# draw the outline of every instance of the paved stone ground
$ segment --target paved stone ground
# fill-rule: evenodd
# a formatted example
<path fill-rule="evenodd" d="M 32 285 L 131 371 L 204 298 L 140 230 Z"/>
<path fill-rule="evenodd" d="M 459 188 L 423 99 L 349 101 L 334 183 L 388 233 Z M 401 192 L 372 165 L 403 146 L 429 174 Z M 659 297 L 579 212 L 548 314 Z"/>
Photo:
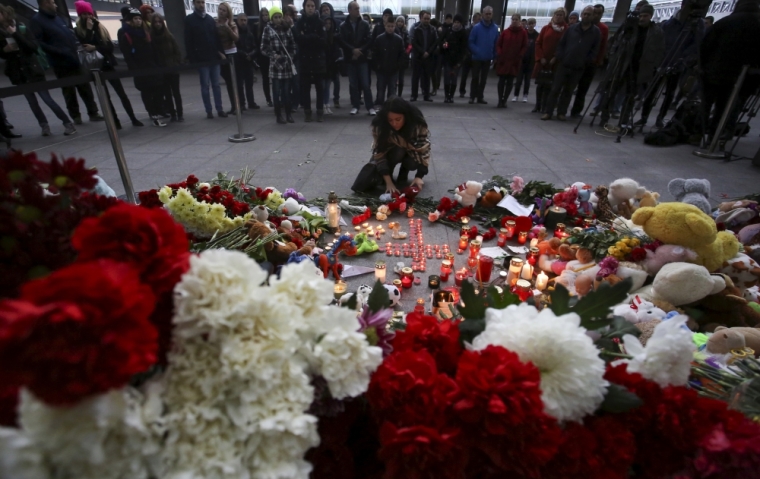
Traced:
<path fill-rule="evenodd" d="M 527 180 L 545 180 L 562 186 L 579 180 L 594 184 L 608 183 L 622 176 L 632 176 L 651 190 L 660 192 L 665 200 L 672 199 L 666 191 L 667 182 L 674 177 L 708 178 L 712 184 L 712 203 L 718 203 L 724 194 L 732 197 L 760 191 L 760 170 L 748 161 L 725 162 L 701 159 L 692 155 L 693 147 L 652 148 L 643 144 L 641 135 L 618 144 L 584 124 L 575 135 L 572 123 L 555 121 L 543 122 L 532 112 L 534 92 L 529 103 L 508 103 L 508 110 L 496 109 L 496 77 L 490 76 L 486 89 L 488 105 L 469 105 L 457 96 L 455 105 L 444 104 L 439 94 L 434 103 L 418 102 L 429 123 L 433 142 L 432 165 L 422 195 L 438 197 L 465 180 L 485 180 L 495 175 L 521 175 Z M 368 158 L 371 141 L 367 112 L 349 117 L 347 79 L 341 85 L 342 108 L 323 123 L 304 123 L 302 112 L 295 114 L 296 124 L 277 125 L 271 107 L 243 113 L 244 132 L 256 134 L 257 141 L 234 145 L 226 139 L 237 130 L 234 118 L 206 120 L 195 74 L 181 76 L 186 122 L 170 124 L 167 128 L 132 128 L 115 94 L 116 108 L 125 128 L 119 132 L 134 184 L 138 191 L 181 180 L 192 172 L 203 180 L 223 171 L 237 174 L 244 167 L 255 169 L 255 185 L 296 188 L 308 197 L 325 196 L 330 190 L 349 195 L 353 179 Z M 84 123 L 75 137 L 63 137 L 61 124 L 51 122 L 55 137 L 43 138 L 23 97 L 4 99 L 6 111 L 23 138 L 14 142 L 14 147 L 46 156 L 51 153 L 85 158 L 120 195 L 123 189 L 104 123 Z M 456 245 L 457 231 L 423 221 L 426 243 Z M 430 260 L 421 285 L 404 294 L 402 309 L 412 310 L 415 298 L 427 295 L 426 276 L 439 272 L 440 260 Z M 346 263 L 369 266 L 382 257 L 390 267 L 402 258 L 390 258 L 381 253 L 352 259 Z M 137 114 L 147 124 L 147 116 L 131 80 L 124 81 Z M 755 130 L 738 150 L 751 157 L 760 144 Z M 348 282 L 350 287 L 373 282 L 371 276 L 362 276 Z M 259 104 L 264 104 L 260 83 L 254 89 Z M 465 256 L 457 256 L 455 267 L 462 268 Z M 60 91 L 53 95 L 64 106 Z M 405 217 L 401 223 L 408 230 Z"/>

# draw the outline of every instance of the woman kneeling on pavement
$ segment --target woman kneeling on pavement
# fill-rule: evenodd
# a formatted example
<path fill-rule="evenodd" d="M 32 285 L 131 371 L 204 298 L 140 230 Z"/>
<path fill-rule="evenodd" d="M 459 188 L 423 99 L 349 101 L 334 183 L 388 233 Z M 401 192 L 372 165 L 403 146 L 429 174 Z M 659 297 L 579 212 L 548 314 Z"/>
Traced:
<path fill-rule="evenodd" d="M 353 191 L 360 192 L 371 190 L 384 183 L 387 193 L 399 192 L 397 186 L 403 186 L 407 181 L 409 171 L 415 171 L 415 177 L 411 184 L 421 189 L 424 184 L 423 177 L 427 174 L 430 161 L 430 135 L 427 123 L 421 111 L 416 107 L 400 97 L 395 97 L 386 101 L 371 124 L 373 137 L 372 158 L 361 170 L 352 187 Z M 397 164 L 401 166 L 395 183 L 391 177 Z"/>

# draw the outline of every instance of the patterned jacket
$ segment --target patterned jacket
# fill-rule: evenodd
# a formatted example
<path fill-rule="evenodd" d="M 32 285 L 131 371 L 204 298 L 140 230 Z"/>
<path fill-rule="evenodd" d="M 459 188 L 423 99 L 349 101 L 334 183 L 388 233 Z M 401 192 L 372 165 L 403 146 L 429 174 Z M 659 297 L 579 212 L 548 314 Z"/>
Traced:
<path fill-rule="evenodd" d="M 291 30 L 281 31 L 277 31 L 271 22 L 264 30 L 261 45 L 261 53 L 270 58 L 269 76 L 273 79 L 288 79 L 293 77 L 292 59 L 296 56 L 296 44 Z"/>

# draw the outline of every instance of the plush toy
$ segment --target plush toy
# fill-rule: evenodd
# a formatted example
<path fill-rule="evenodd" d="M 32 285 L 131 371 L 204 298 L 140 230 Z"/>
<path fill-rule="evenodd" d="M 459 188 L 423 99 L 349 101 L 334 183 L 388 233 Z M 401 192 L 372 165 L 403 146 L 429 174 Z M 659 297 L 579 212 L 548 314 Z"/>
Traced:
<path fill-rule="evenodd" d="M 634 325 L 642 332 L 638 338 L 642 346 L 646 346 L 647 341 L 653 336 L 656 326 L 660 324 L 663 321 L 659 319 L 653 319 L 648 321 L 637 323 Z"/>
<path fill-rule="evenodd" d="M 714 277 L 723 279 L 725 286 L 720 292 L 709 295 L 689 305 L 700 310 L 701 314 L 696 320 L 702 330 L 707 331 L 714 330 L 714 326 L 721 325 L 732 327 L 740 326 L 745 327 L 755 327 L 760 325 L 760 314 L 750 307 L 740 291 L 726 275 L 714 275 Z"/>
<path fill-rule="evenodd" d="M 641 225 L 649 236 L 666 244 L 680 245 L 692 249 L 697 255 L 696 263 L 704 266 L 710 271 L 714 271 L 721 267 L 723 262 L 735 256 L 741 246 L 734 235 L 728 232 L 717 232 L 717 227 L 711 217 L 694 206 L 687 203 L 671 202 L 661 204 L 653 208 L 639 208 L 634 214 L 632 219 L 635 224 Z"/>
<path fill-rule="evenodd" d="M 394 285 L 384 284 L 383 286 L 388 290 L 389 300 L 389 307 L 393 307 L 397 305 L 401 297 L 401 294 L 398 288 Z"/>
<path fill-rule="evenodd" d="M 613 315 L 622 317 L 634 324 L 646 322 L 656 319 L 660 320 L 664 319 L 667 313 L 663 310 L 657 307 L 651 302 L 643 300 L 638 296 L 634 296 L 632 301 L 621 304 L 613 308 Z"/>
<path fill-rule="evenodd" d="M 578 199 L 579 205 L 578 209 L 579 213 L 585 216 L 589 216 L 593 215 L 593 207 L 590 200 L 592 194 L 590 185 L 583 185 L 578 190 Z"/>
<path fill-rule="evenodd" d="M 647 189 L 640 185 L 634 180 L 630 178 L 621 178 L 612 182 L 609 186 L 609 192 L 608 197 L 611 207 L 620 215 L 626 218 L 630 218 L 634 209 L 631 200 L 643 196 Z"/>
<path fill-rule="evenodd" d="M 748 302 L 753 303 L 760 303 L 760 286 L 755 286 L 745 290 L 743 294 L 744 298 L 748 300 Z"/>
<path fill-rule="evenodd" d="M 356 310 L 359 311 L 368 303 L 369 297 L 373 289 L 370 285 L 362 284 L 358 288 L 356 293 L 348 293 L 340 297 L 339 303 L 341 306 L 345 305 L 355 294 L 357 299 L 356 304 Z"/>
<path fill-rule="evenodd" d="M 576 250 L 575 255 L 575 259 L 568 262 L 566 268 L 578 273 L 585 271 L 593 267 L 595 264 L 593 253 L 587 248 L 581 247 Z"/>
<path fill-rule="evenodd" d="M 572 295 L 576 295 L 575 282 L 577 278 L 577 274 L 567 269 L 563 269 L 555 279 L 555 285 L 560 284 L 564 286 L 568 291 Z"/>
<path fill-rule="evenodd" d="M 638 264 L 630 262 L 620 262 L 616 273 L 616 276 L 622 279 L 631 278 L 631 286 L 629 289 L 629 293 L 642 288 L 648 277 L 647 272 Z"/>
<path fill-rule="evenodd" d="M 727 275 L 731 279 L 735 286 L 739 288 L 743 293 L 746 289 L 754 287 L 760 284 L 760 266 L 754 259 L 741 252 L 734 257 L 724 262 L 723 268 L 717 272 Z"/>
<path fill-rule="evenodd" d="M 697 257 L 695 252 L 682 246 L 668 244 L 659 246 L 654 252 L 650 250 L 646 250 L 646 258 L 643 263 L 643 265 L 648 274 L 653 276 L 656 275 L 665 264 L 677 262 L 694 262 Z"/>
<path fill-rule="evenodd" d="M 287 234 L 291 234 L 293 230 L 293 225 L 291 221 L 286 219 L 281 221 L 278 230 L 282 230 L 280 231 Z"/>
<path fill-rule="evenodd" d="M 710 182 L 705 179 L 687 179 L 677 178 L 672 180 L 668 184 L 668 190 L 677 201 L 695 206 L 708 215 L 711 213 L 712 209 L 709 202 L 710 190 Z"/>
<path fill-rule="evenodd" d="M 480 205 L 486 208 L 492 208 L 496 207 L 499 202 L 503 199 L 503 195 L 500 188 L 496 187 L 488 190 L 483 196 L 480 202 Z"/>
<path fill-rule="evenodd" d="M 639 207 L 653 207 L 660 203 L 659 202 L 660 194 L 655 192 L 645 191 L 639 201 Z"/>
<path fill-rule="evenodd" d="M 286 216 L 290 216 L 295 215 L 303 209 L 309 209 L 304 206 L 298 203 L 296 199 L 291 197 L 285 200 L 285 202 L 278 207 L 278 212 L 282 215 Z"/>
<path fill-rule="evenodd" d="M 758 215 L 758 208 L 756 203 L 752 202 L 749 207 L 741 206 L 746 203 L 740 201 L 740 202 L 733 203 L 737 206 L 726 211 L 719 209 L 713 213 L 716 223 L 723 223 L 728 228 L 734 228 L 747 223 Z M 721 208 L 726 204 L 721 204 Z"/>
<path fill-rule="evenodd" d="M 267 208 L 262 205 L 258 205 L 251 210 L 253 218 L 262 223 L 263 223 L 267 220 L 269 216 L 269 212 Z"/>
<path fill-rule="evenodd" d="M 314 246 L 312 242 L 307 242 L 303 247 L 299 248 L 294 242 L 290 241 L 291 238 L 286 235 L 281 240 L 277 240 L 267 243 L 264 247 L 265 253 L 268 261 L 275 265 L 284 264 L 289 260 L 291 253 L 296 252 L 300 255 L 311 255 Z M 249 238 L 254 241 L 259 238 L 269 235 L 271 231 L 264 223 L 251 219 L 245 224 L 249 229 L 248 234 Z"/>
<path fill-rule="evenodd" d="M 376 241 L 369 239 L 366 233 L 360 233 L 354 236 L 354 241 L 356 245 L 356 249 L 355 254 L 349 254 L 347 251 L 347 255 L 352 256 L 356 256 L 367 253 L 372 253 L 378 251 L 379 247 Z"/>
<path fill-rule="evenodd" d="M 463 206 L 474 206 L 478 198 L 482 197 L 481 196 L 482 184 L 474 181 L 468 181 L 456 187 L 454 195 L 455 200 Z"/>
<path fill-rule="evenodd" d="M 679 306 L 694 303 L 701 300 L 709 295 L 717 294 L 726 288 L 726 281 L 720 275 L 712 275 L 702 266 L 689 263 L 676 262 L 664 265 L 656 275 L 648 297 L 646 293 L 636 293 L 646 300 L 661 299 L 675 306 Z"/>
<path fill-rule="evenodd" d="M 605 185 L 600 185 L 596 188 L 595 193 L 597 200 L 595 210 L 598 220 L 602 222 L 610 222 L 614 220 L 616 216 L 608 198 L 609 190 Z"/>
<path fill-rule="evenodd" d="M 583 297 L 585 296 L 594 290 L 594 278 L 588 275 L 580 275 L 576 278 L 575 285 L 576 295 L 579 297 Z"/>
<path fill-rule="evenodd" d="M 706 347 L 706 351 L 712 354 L 726 354 L 736 349 L 741 349 L 748 347 L 754 351 L 756 357 L 760 356 L 760 329 L 753 328 L 739 327 L 726 328 L 722 326 L 718 326 L 708 340 Z"/>
<path fill-rule="evenodd" d="M 739 241 L 745 246 L 749 245 L 760 244 L 760 222 L 755 224 L 749 225 L 744 227 L 738 232 L 737 236 Z"/>

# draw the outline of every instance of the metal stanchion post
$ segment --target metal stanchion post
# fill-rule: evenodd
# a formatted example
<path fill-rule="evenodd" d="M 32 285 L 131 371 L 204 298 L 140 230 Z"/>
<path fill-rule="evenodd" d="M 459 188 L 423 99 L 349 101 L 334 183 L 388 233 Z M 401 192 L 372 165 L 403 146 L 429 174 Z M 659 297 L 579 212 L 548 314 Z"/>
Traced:
<path fill-rule="evenodd" d="M 230 70 L 230 74 L 232 83 L 235 106 L 236 116 L 238 128 L 238 133 L 233 135 L 228 138 L 230 142 L 240 143 L 245 142 L 252 141 L 256 139 L 253 134 L 243 133 L 242 116 L 239 99 L 237 85 L 234 57 L 229 54 Z"/>
<path fill-rule="evenodd" d="M 733 89 L 726 107 L 723 112 L 717 128 L 713 135 L 712 141 L 707 151 L 705 152 L 698 150 L 693 151 L 694 155 L 704 158 L 713 159 L 723 159 L 727 156 L 725 152 L 714 153 L 717 147 L 724 128 L 728 120 L 729 116 L 732 112 L 742 85 L 749 69 L 749 65 L 744 65 L 737 81 Z M 705 116 L 710 115 L 707 111 Z"/>
<path fill-rule="evenodd" d="M 117 131 L 113 115 L 103 81 L 101 77 L 101 72 L 97 70 L 92 70 L 95 80 L 100 105 L 105 117 L 105 121 L 107 129 L 111 142 L 115 157 L 128 201 L 132 203 L 136 203 L 136 199 L 132 180 L 126 162 L 124 154 Z"/>

